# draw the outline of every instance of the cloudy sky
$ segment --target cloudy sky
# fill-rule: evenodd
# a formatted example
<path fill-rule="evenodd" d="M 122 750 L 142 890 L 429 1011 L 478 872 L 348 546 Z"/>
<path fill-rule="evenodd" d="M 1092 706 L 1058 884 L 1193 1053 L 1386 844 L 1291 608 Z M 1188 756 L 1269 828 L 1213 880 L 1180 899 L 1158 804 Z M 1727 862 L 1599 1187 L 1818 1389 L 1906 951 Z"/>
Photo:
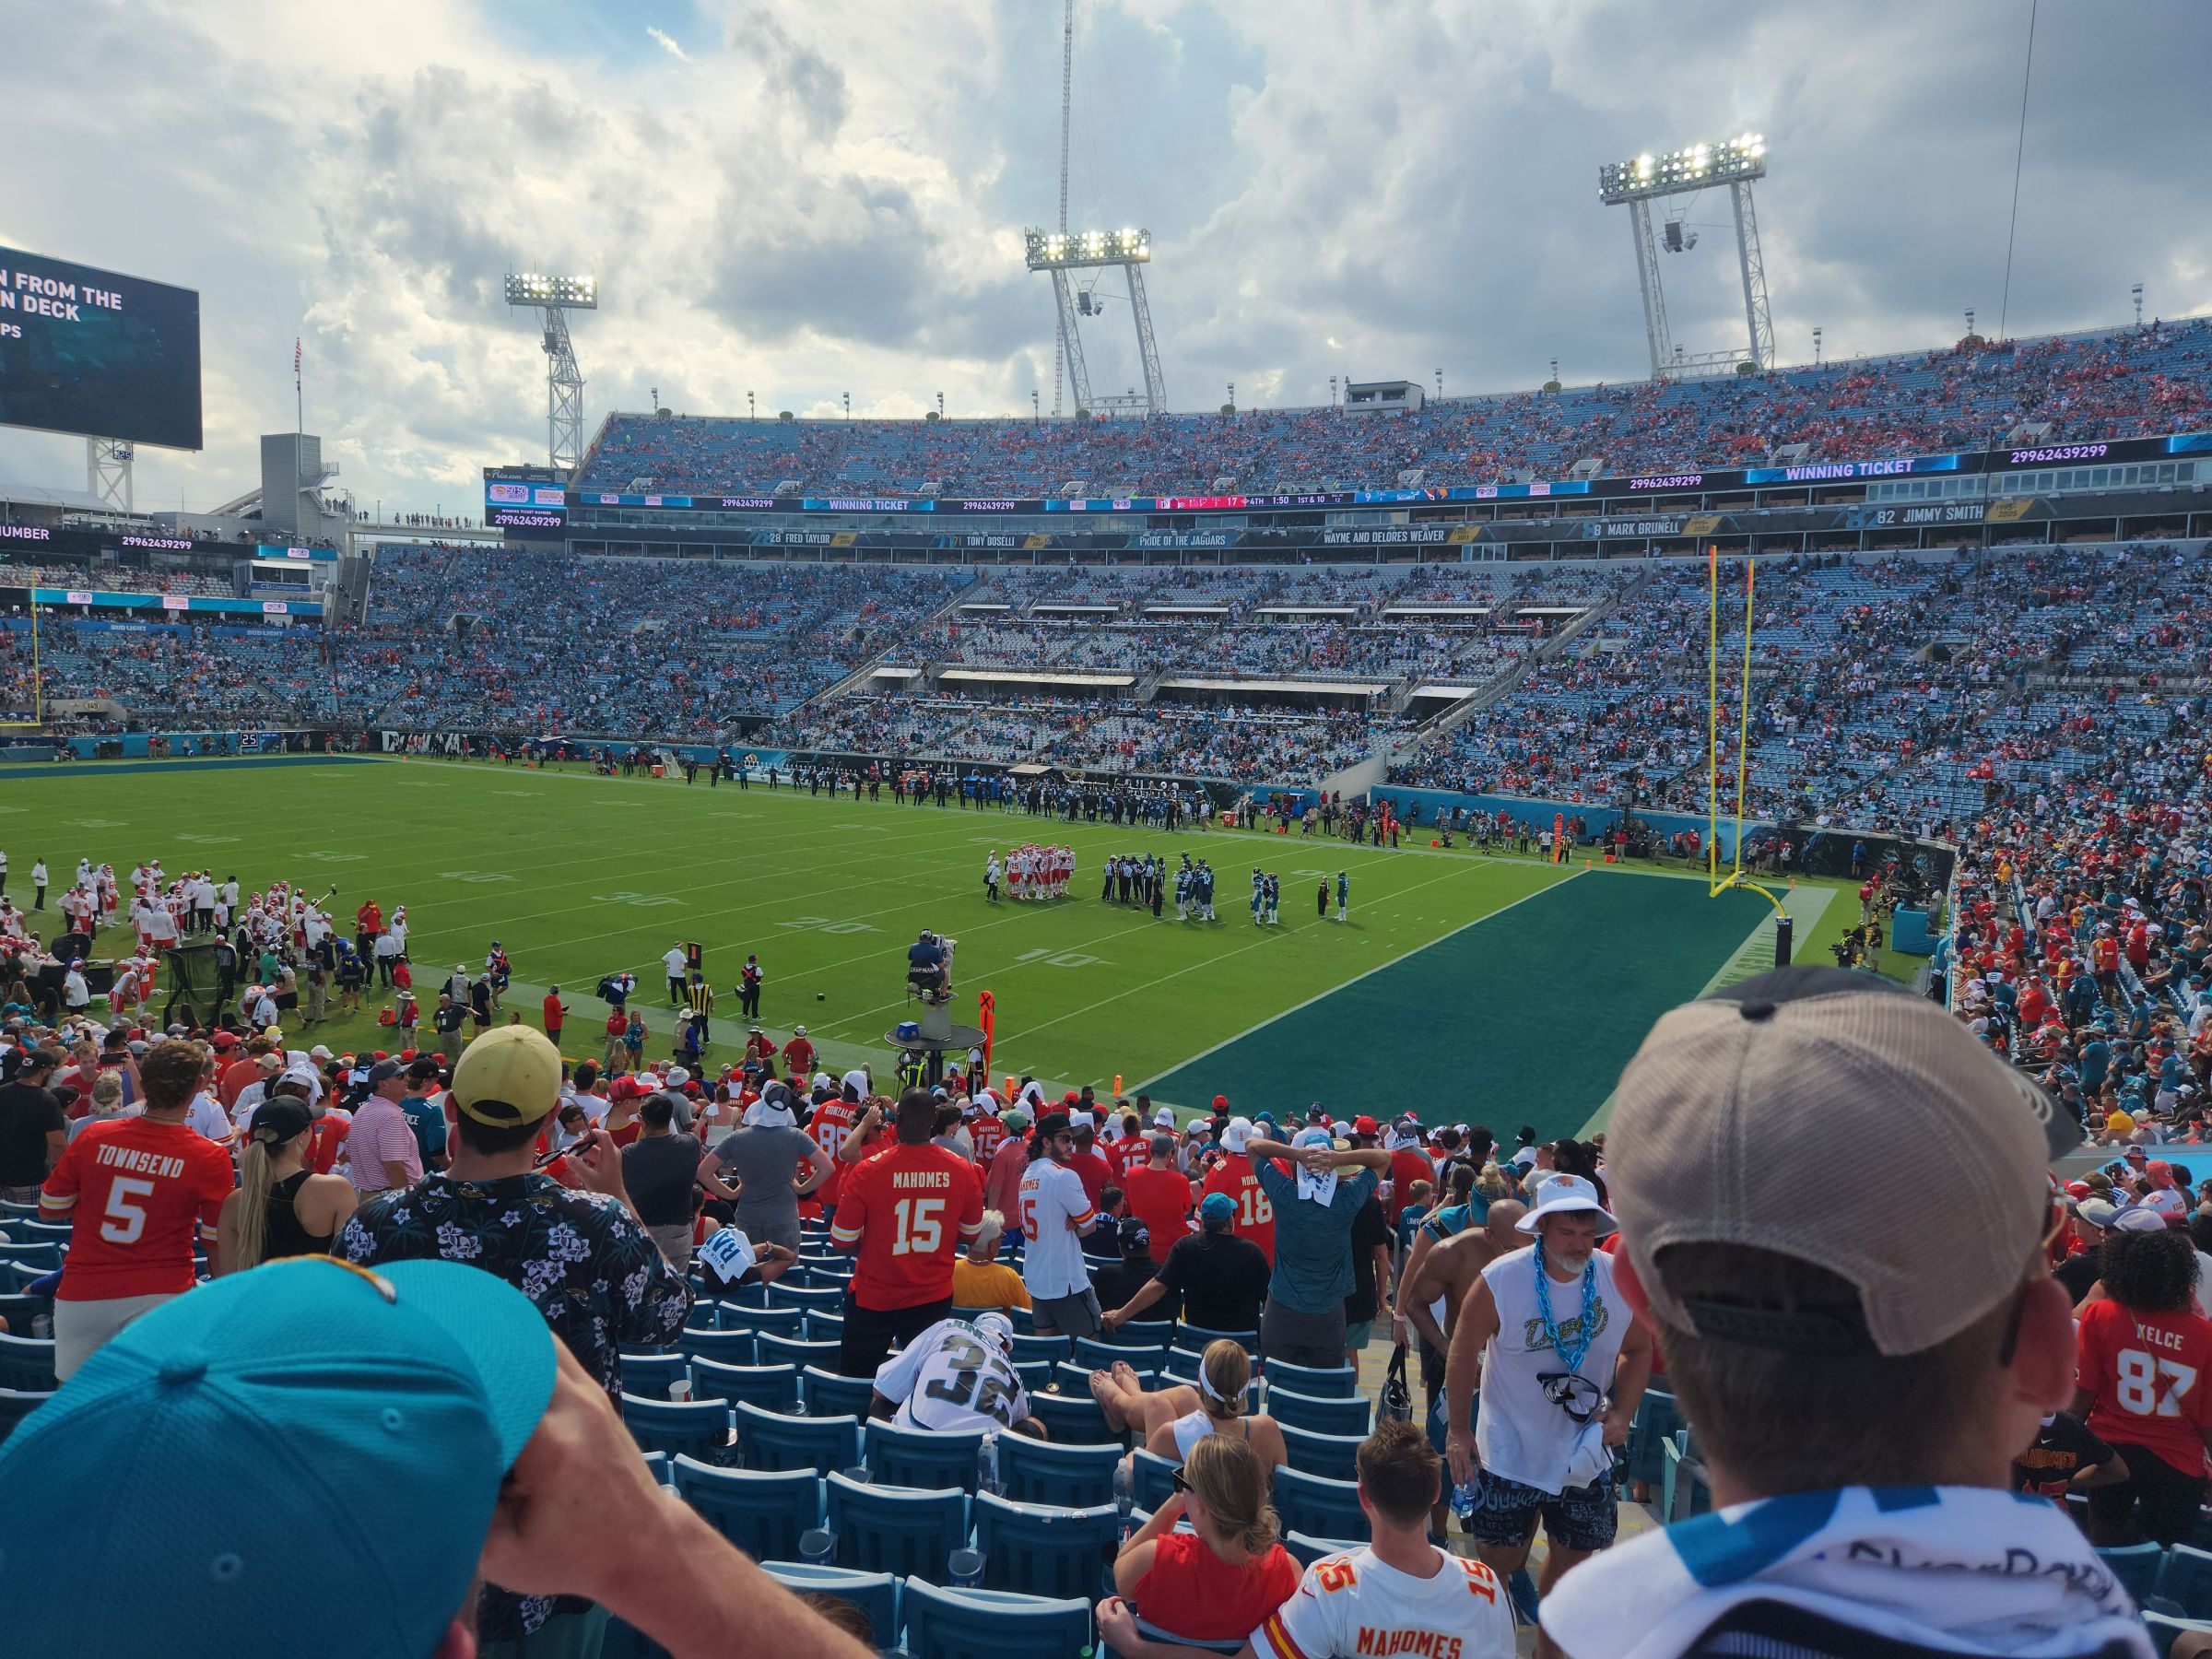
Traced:
<path fill-rule="evenodd" d="M 606 306 L 575 324 L 590 418 L 661 401 L 686 413 L 764 411 L 917 417 L 942 393 L 952 416 L 1028 413 L 1032 389 L 1053 396 L 1050 292 L 1022 269 L 1019 228 L 1055 215 L 1061 5 L 1051 0 L 0 0 L 14 72 L 0 119 L 10 177 L 0 197 L 0 243 L 182 284 L 202 291 L 206 450 L 140 453 L 139 505 L 209 507 L 255 482 L 255 434 L 292 424 L 292 341 L 304 341 L 307 419 L 359 497 L 391 510 L 472 500 L 481 465 L 545 458 L 543 359 L 529 324 L 500 300 L 508 268 L 596 273 Z M 1070 224 L 1151 229 L 1151 303 L 1173 406 L 1324 402 L 1330 377 L 1444 379 L 1447 393 L 1531 387 L 1556 356 L 1571 382 L 1639 376 L 1643 335 L 1625 214 L 1595 199 L 1600 161 L 1749 130 L 1771 143 L 1759 217 L 1782 359 L 1807 360 L 1818 324 L 1830 357 L 1924 347 L 1957 337 L 1967 308 L 2018 335 L 2123 321 L 2135 281 L 2161 315 L 2212 312 L 2212 223 L 2199 194 L 2212 140 L 2212 8 L 2200 0 L 2049 1 L 2038 22 L 2010 300 L 2004 265 L 2030 0 L 1830 0 L 1821 6 L 1673 0 L 1078 0 Z M 1701 246 L 1665 261 L 1675 335 L 1694 349 L 1735 344 L 1743 329 L 1724 194 L 1688 204 Z M 0 429 L 0 481 L 82 486 L 82 442 Z M 1126 307 L 1110 281 L 1091 370 L 1101 389 L 1135 380 Z"/>

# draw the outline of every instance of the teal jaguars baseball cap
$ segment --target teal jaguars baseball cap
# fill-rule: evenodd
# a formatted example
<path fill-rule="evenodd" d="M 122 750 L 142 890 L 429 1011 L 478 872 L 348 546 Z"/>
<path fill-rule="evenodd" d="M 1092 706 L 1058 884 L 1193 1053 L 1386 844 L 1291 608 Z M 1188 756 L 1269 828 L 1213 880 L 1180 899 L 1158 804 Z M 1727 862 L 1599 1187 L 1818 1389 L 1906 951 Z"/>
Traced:
<path fill-rule="evenodd" d="M 467 1596 L 503 1477 L 547 1408 L 556 1378 L 555 1338 L 534 1305 L 502 1279 L 464 1264 L 413 1260 L 367 1271 L 324 1257 L 300 1257 L 215 1280 L 147 1313 L 101 1347 L 0 1447 L 0 1583 L 10 1608 L 6 1651 L 19 1654 L 160 1653 L 167 1659 L 268 1659 L 313 1652 L 321 1659 L 428 1659 Z"/>

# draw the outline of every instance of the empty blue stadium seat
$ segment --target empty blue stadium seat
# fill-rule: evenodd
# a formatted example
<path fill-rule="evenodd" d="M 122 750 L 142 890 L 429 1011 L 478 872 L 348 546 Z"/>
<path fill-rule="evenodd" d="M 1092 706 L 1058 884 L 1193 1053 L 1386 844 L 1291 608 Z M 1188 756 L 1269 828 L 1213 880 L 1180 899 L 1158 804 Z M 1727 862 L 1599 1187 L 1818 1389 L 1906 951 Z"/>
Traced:
<path fill-rule="evenodd" d="M 1314 1561 L 1328 1556 L 1355 1551 L 1365 1547 L 1366 1540 L 1350 1540 L 1316 1538 L 1300 1532 L 1286 1530 L 1282 1541 L 1285 1548 L 1297 1561 L 1301 1571 L 1312 1566 Z"/>
<path fill-rule="evenodd" d="M 1312 1396 L 1270 1384 L 1265 1393 L 1265 1412 L 1282 1424 L 1330 1435 L 1364 1437 L 1371 1429 L 1371 1401 L 1364 1396 L 1343 1398 Z"/>
<path fill-rule="evenodd" d="M 1057 1656 L 1079 1654 L 1093 1641 L 1089 1588 L 1072 1597 L 1059 1598 L 940 1587 L 921 1578 L 911 1577 L 901 1585 L 900 1606 L 908 1659 L 1009 1659 L 1009 1655 Z"/>
<path fill-rule="evenodd" d="M 998 1471 L 1005 1498 L 1019 1504 L 1054 1504 L 1078 1509 L 1111 1502 L 1112 1472 L 1122 1459 L 1121 1447 L 1110 1444 L 1056 1444 L 1009 1432 L 997 1438 Z"/>
<path fill-rule="evenodd" d="M 1055 1443 L 1120 1443 L 1121 1434 L 1111 1429 L 1098 1402 L 1086 1392 L 1079 1399 L 1046 1393 L 1031 1394 L 1031 1408 Z"/>
<path fill-rule="evenodd" d="M 875 1395 L 871 1378 L 847 1378 L 829 1369 L 810 1365 L 800 1369 L 801 1392 L 809 1416 L 850 1416 L 865 1420 L 869 1415 Z"/>
<path fill-rule="evenodd" d="M 717 1398 L 681 1402 L 635 1394 L 624 1390 L 619 1400 L 623 1419 L 642 1450 L 662 1452 L 672 1457 L 682 1453 L 709 1464 L 725 1460 L 730 1423 L 730 1403 Z"/>
<path fill-rule="evenodd" d="M 756 1363 L 754 1338 L 751 1330 L 700 1329 L 687 1326 L 679 1334 L 677 1346 L 680 1352 L 687 1358 L 710 1359 L 726 1365 L 749 1367 Z"/>
<path fill-rule="evenodd" d="M 876 1480 L 898 1486 L 929 1488 L 957 1487 L 969 1494 L 975 1490 L 983 1430 L 940 1432 L 901 1428 L 877 1418 L 865 1423 L 863 1442 L 863 1460 Z M 1015 1436 L 1000 1436 L 1002 1441 Z"/>
<path fill-rule="evenodd" d="M 54 1342 L 51 1339 L 0 1333 L 0 1387 L 24 1392 L 51 1393 L 59 1387 L 54 1375 Z"/>
<path fill-rule="evenodd" d="M 788 1413 L 796 1405 L 800 1394 L 798 1369 L 789 1364 L 759 1365 L 722 1363 L 711 1359 L 700 1358 L 691 1360 L 690 1371 L 694 1398 L 717 1398 L 728 1401 L 744 1400 L 770 1410 Z"/>
<path fill-rule="evenodd" d="M 930 1489 L 858 1482 L 834 1471 L 825 1478 L 828 1524 L 837 1535 L 837 1564 L 861 1571 L 886 1571 L 899 1575 L 943 1573 L 951 1552 L 966 1546 L 969 1527 L 967 1494 L 958 1487 Z"/>
<path fill-rule="evenodd" d="M 841 1343 L 844 1321 L 842 1315 L 818 1310 L 808 1310 L 804 1324 L 804 1335 L 807 1341 Z"/>
<path fill-rule="evenodd" d="M 799 1367 L 813 1366 L 834 1368 L 839 1361 L 841 1345 L 834 1341 L 810 1341 L 758 1331 L 756 1335 L 756 1354 L 758 1362 L 763 1364 L 790 1363 Z"/>
<path fill-rule="evenodd" d="M 2183 1618 L 2194 1619 L 2212 1619 L 2212 1554 L 2187 1544 L 2177 1544 L 2164 1552 L 2151 1593 L 2178 1606 Z"/>
<path fill-rule="evenodd" d="M 2155 1653 L 2162 1659 L 2170 1655 L 2176 1639 L 2183 1634 L 2192 1632 L 2212 1632 L 2212 1621 L 2188 1619 L 2146 1609 L 2144 1618 Z"/>
<path fill-rule="evenodd" d="M 982 1492 L 971 1500 L 975 1546 L 985 1557 L 983 1582 L 987 1587 L 1041 1596 L 1088 1596 L 1099 1593 L 1103 1568 L 1118 1540 L 1119 1513 L 1112 1504 L 1080 1509 L 1020 1505 Z"/>
<path fill-rule="evenodd" d="M 1156 1511 L 1172 1493 L 1172 1477 L 1179 1465 L 1176 1460 L 1140 1448 L 1130 1453 L 1134 1483 L 1134 1500 L 1136 1507 L 1147 1512 Z"/>
<path fill-rule="evenodd" d="M 806 1312 L 797 1308 L 751 1309 L 734 1308 L 724 1303 L 723 1314 L 723 1328 L 749 1330 L 760 1336 L 775 1336 L 790 1340 L 801 1339 Z"/>
<path fill-rule="evenodd" d="M 666 1453 L 656 1451 L 645 1451 L 641 1453 L 642 1460 L 656 1484 L 667 1486 L 672 1484 L 671 1460 Z"/>
<path fill-rule="evenodd" d="M 671 1476 L 676 1490 L 734 1545 L 758 1560 L 799 1558 L 801 1535 L 823 1524 L 822 1480 L 809 1468 L 778 1471 L 721 1468 L 679 1455 L 671 1462 Z"/>
<path fill-rule="evenodd" d="M 1277 1360 L 1265 1363 L 1263 1373 L 1269 1390 L 1278 1386 L 1311 1397 L 1347 1398 L 1358 1394 L 1359 1374 L 1356 1367 L 1348 1365 L 1332 1368 L 1312 1368 Z"/>
<path fill-rule="evenodd" d="M 1233 1339 L 1245 1348 L 1248 1354 L 1257 1357 L 1259 1348 L 1259 1335 L 1257 1331 L 1241 1332 L 1218 1331 L 1191 1324 L 1178 1324 L 1171 1340 L 1171 1347 L 1199 1356 L 1213 1341 L 1224 1338 Z"/>
<path fill-rule="evenodd" d="M 1355 1538 L 1365 1540 L 1370 1536 L 1370 1526 L 1359 1503 L 1357 1484 L 1307 1474 L 1293 1468 L 1278 1468 L 1274 1472 L 1272 1500 L 1286 1531 L 1294 1530 L 1316 1538 Z"/>
<path fill-rule="evenodd" d="M 749 1469 L 783 1470 L 805 1468 L 821 1474 L 855 1465 L 859 1462 L 860 1421 L 853 1416 L 797 1417 L 769 1412 L 743 1401 L 732 1405 L 743 1465 Z"/>
<path fill-rule="evenodd" d="M 819 1594 L 835 1596 L 859 1606 L 868 1618 L 877 1649 L 888 1651 L 898 1643 L 900 1626 L 898 1613 L 900 1589 L 898 1580 L 889 1572 L 860 1571 L 794 1560 L 773 1559 L 761 1562 L 763 1571 L 798 1594 Z"/>
<path fill-rule="evenodd" d="M 1069 1359 L 1073 1351 L 1071 1339 L 1065 1335 L 1027 1335 L 1017 1334 L 1013 1339 L 1013 1359 L 1019 1364 L 1041 1360 L 1053 1363 Z"/>
<path fill-rule="evenodd" d="M 1681 1428 L 1682 1421 L 1676 1395 L 1662 1390 L 1648 1387 L 1641 1401 L 1627 1441 L 1627 1474 L 1629 1478 L 1655 1488 L 1663 1482 L 1665 1465 L 1663 1442 Z"/>
<path fill-rule="evenodd" d="M 1356 1454 L 1364 1441 L 1364 1436 L 1326 1434 L 1301 1429 L 1288 1423 L 1278 1423 L 1292 1468 L 1335 1481 L 1357 1481 Z"/>
<path fill-rule="evenodd" d="M 621 1386 L 624 1391 L 650 1398 L 669 1399 L 669 1384 L 688 1378 L 688 1361 L 681 1352 L 668 1354 L 624 1352 L 619 1356 Z"/>
<path fill-rule="evenodd" d="M 1114 1331 L 1101 1333 L 1099 1340 L 1119 1347 L 1168 1348 L 1171 1344 L 1176 1326 L 1174 1322 L 1167 1320 L 1129 1321 Z"/>

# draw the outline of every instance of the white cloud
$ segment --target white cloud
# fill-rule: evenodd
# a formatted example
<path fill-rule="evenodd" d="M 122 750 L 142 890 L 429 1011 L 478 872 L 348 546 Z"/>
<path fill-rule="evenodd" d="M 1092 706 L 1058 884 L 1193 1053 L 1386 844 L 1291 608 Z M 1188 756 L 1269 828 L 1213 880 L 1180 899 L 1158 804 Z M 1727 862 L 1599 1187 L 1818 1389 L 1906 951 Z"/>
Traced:
<path fill-rule="evenodd" d="M 691 55 L 680 43 L 661 29 L 648 24 L 644 32 L 668 53 L 682 62 L 688 63 L 692 61 Z"/>
<path fill-rule="evenodd" d="M 201 290 L 208 448 L 198 455 L 142 453 L 140 500 L 207 507 L 253 482 L 256 433 L 291 427 L 290 340 L 305 338 L 308 417 L 362 497 L 421 509 L 465 494 L 481 464 L 543 456 L 544 363 L 530 319 L 500 302 L 504 270 L 536 264 L 600 276 L 606 308 L 573 320 L 590 418 L 661 399 L 686 413 L 783 409 L 886 413 L 1028 413 L 1032 387 L 1051 400 L 1052 324 L 1046 284 L 1021 269 L 1018 228 L 1052 219 L 1058 162 L 1059 7 L 982 0 L 895 8 L 875 0 L 699 0 L 683 33 L 716 42 L 710 73 L 668 74 L 674 35 L 567 0 L 526 16 L 509 0 L 237 0 L 216 14 L 159 0 L 86 0 L 76 7 L 21 7 L 11 40 L 26 61 L 73 62 L 84 75 L 19 80 L 0 110 L 0 145 L 30 161 L 12 174 L 0 240 Z M 1088 0 L 1079 12 L 1071 214 L 1076 222 L 1145 223 L 1156 241 L 1147 281 L 1174 406 L 1210 410 L 1234 380 L 1241 402 L 1321 403 L 1331 375 L 1430 380 L 1441 364 L 1452 393 L 1535 386 L 1555 355 L 1570 382 L 1640 374 L 1642 326 L 1622 216 L 1595 202 L 1594 168 L 1605 157 L 1752 124 L 1771 137 L 1774 174 L 1759 197 L 1777 333 L 1785 359 L 1806 358 L 1818 323 L 1830 356 L 1922 347 L 1953 337 L 1965 305 L 1996 318 L 2022 45 L 2009 11 L 1865 0 L 1748 15 L 1731 0 Z M 2011 307 L 2016 332 L 2118 321 L 2135 279 L 2163 315 L 2212 310 L 2212 229 L 2163 157 L 2203 153 L 2212 115 L 2187 78 L 2212 45 L 2212 15 L 2188 0 L 2139 0 L 2126 32 L 2065 7 L 2042 14 Z M 1665 269 L 1677 334 L 1695 348 L 1741 331 L 1730 235 L 1716 229 Z M 0 430 L 0 478 L 68 484 L 82 475 L 81 442 Z M 1125 308 L 1112 297 L 1088 352 L 1100 385 L 1135 378 Z M 86 83 L 131 88 L 128 98 L 84 99 Z"/>

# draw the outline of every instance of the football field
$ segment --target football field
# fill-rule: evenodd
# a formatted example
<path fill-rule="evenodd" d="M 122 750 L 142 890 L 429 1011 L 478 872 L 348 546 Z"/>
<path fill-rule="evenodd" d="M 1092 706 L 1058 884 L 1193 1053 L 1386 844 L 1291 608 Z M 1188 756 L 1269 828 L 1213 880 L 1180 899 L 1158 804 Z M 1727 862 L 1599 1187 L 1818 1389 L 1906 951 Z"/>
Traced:
<path fill-rule="evenodd" d="M 1189 1108 L 1225 1093 L 1238 1111 L 1326 1106 L 1567 1134 L 1585 1126 L 1655 1015 L 1757 955 L 1771 907 L 1739 890 L 1709 900 L 1700 877 L 1446 851 L 1358 848 L 1327 837 L 1206 830 L 1163 833 L 1003 813 L 771 791 L 477 762 L 368 759 L 118 763 L 0 770 L 0 844 L 10 855 L 9 896 L 28 904 L 30 865 L 42 856 L 64 887 L 80 856 L 118 869 L 158 856 L 170 876 L 198 867 L 255 892 L 280 879 L 320 896 L 345 932 L 361 900 L 407 907 L 417 990 L 427 1009 L 455 962 L 478 967 L 496 938 L 514 964 L 508 1006 L 535 1022 L 545 986 L 558 984 L 571 1010 L 563 1048 L 574 1058 L 598 1052 L 606 1010 L 593 990 L 604 973 L 634 971 L 653 1059 L 667 1056 L 674 1028 L 660 959 L 674 941 L 699 941 L 717 1002 L 710 1057 L 734 1061 L 745 1040 L 734 987 L 746 954 L 759 953 L 766 979 L 760 1022 L 780 1041 L 802 1022 L 834 1069 L 866 1061 L 886 1079 L 894 1057 L 884 1034 L 908 1014 L 903 952 L 923 927 L 957 939 L 955 1020 L 972 1024 L 980 989 L 997 1001 L 994 1072 L 1135 1092 Z M 1205 924 L 1100 900 L 1103 857 L 1187 852 L 1215 866 L 1218 923 Z M 1049 902 L 987 902 L 982 878 L 987 853 L 1029 841 L 1071 845 L 1078 865 L 1069 898 Z M 312 1031 L 335 1050 L 391 1044 L 373 1020 L 388 994 L 372 991 L 361 1015 Z M 1247 905 L 1254 864 L 1282 877 L 1281 924 L 1254 927 Z M 1350 919 L 1334 921 L 1335 877 L 1350 876 Z M 97 956 L 128 947 L 120 931 L 99 939 Z"/>

